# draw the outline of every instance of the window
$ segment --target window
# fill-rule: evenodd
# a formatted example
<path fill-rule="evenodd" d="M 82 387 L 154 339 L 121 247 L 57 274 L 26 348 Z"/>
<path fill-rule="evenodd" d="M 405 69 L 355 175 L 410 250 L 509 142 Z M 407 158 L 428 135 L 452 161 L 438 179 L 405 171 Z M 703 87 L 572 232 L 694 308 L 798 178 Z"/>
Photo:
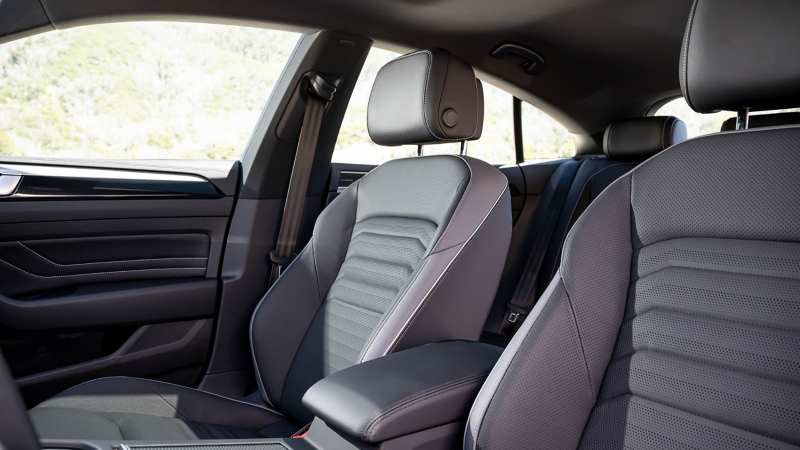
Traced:
<path fill-rule="evenodd" d="M 267 99 L 300 36 L 294 33 L 224 25 L 148 22 L 95 25 L 50 32 L 0 45 L 0 155 L 60 157 L 181 159 L 240 159 Z"/>
<path fill-rule="evenodd" d="M 538 109 L 523 101 L 521 109 L 524 160 L 556 159 L 575 156 L 576 148 L 574 140 L 568 130 L 554 119 Z"/>
<path fill-rule="evenodd" d="M 401 55 L 394 52 L 373 48 L 367 58 L 358 79 L 344 117 L 333 155 L 333 161 L 340 162 L 380 163 L 393 159 L 414 156 L 417 152 L 417 147 L 412 145 L 391 147 L 378 146 L 369 137 L 366 117 L 369 97 L 376 75 L 382 66 Z M 512 108 L 512 99 L 511 95 L 484 82 L 485 121 L 481 139 L 468 142 L 468 155 L 498 164 L 515 162 Z M 424 155 L 445 154 L 457 154 L 460 150 L 460 143 L 426 145 L 423 151 Z"/>
<path fill-rule="evenodd" d="M 367 106 L 371 90 L 378 72 L 385 64 L 401 55 L 397 53 L 372 47 L 359 76 L 345 113 L 334 149 L 333 161 L 342 162 L 379 163 L 394 159 L 414 156 L 417 152 L 416 146 L 403 146 L 391 147 L 379 146 L 373 142 L 369 136 L 367 128 Z"/>
<path fill-rule="evenodd" d="M 671 101 L 664 105 L 656 112 L 655 116 L 674 116 L 680 119 L 686 124 L 688 138 L 691 138 L 706 134 L 719 132 L 724 121 L 730 118 L 736 117 L 736 113 L 731 111 L 724 111 L 708 114 L 697 113 L 689 107 L 684 98 L 681 97 Z M 755 112 L 750 115 L 767 114 L 781 112 L 800 111 L 800 108 L 777 111 L 771 111 Z"/>

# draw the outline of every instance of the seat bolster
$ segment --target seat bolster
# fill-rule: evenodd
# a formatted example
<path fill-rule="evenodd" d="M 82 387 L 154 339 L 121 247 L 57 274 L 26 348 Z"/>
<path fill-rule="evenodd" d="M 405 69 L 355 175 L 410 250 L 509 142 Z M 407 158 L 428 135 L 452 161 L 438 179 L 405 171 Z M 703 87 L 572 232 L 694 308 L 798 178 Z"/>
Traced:
<path fill-rule="evenodd" d="M 211 393 L 158 381 L 124 377 L 110 377 L 95 380 L 73 387 L 38 405 L 32 411 L 50 408 L 77 410 L 98 413 L 126 413 L 204 423 L 234 426 L 254 430 L 258 430 L 285 419 L 282 415 L 268 408 L 224 397 Z"/>
<path fill-rule="evenodd" d="M 498 269 L 496 279 L 488 278 L 486 267 L 503 267 L 511 235 L 511 210 L 507 179 L 496 169 L 482 161 L 464 157 L 471 171 L 470 180 L 444 231 L 428 256 L 424 258 L 418 271 L 394 305 L 384 316 L 362 352 L 360 362 L 366 361 L 421 344 L 452 339 L 476 340 L 492 302 L 485 297 L 494 298 L 500 274 Z"/>

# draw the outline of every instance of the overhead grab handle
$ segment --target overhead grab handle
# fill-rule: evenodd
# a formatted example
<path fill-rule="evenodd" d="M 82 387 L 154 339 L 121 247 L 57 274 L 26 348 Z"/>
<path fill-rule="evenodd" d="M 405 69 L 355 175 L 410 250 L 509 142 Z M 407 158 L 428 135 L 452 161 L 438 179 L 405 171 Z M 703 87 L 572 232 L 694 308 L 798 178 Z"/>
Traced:
<path fill-rule="evenodd" d="M 518 55 L 526 60 L 522 65 L 526 72 L 532 75 L 536 75 L 544 68 L 545 62 L 543 58 L 534 51 L 515 43 L 510 42 L 506 42 L 497 46 L 490 54 L 493 58 L 501 59 L 505 58 L 507 55 L 512 54 Z"/>

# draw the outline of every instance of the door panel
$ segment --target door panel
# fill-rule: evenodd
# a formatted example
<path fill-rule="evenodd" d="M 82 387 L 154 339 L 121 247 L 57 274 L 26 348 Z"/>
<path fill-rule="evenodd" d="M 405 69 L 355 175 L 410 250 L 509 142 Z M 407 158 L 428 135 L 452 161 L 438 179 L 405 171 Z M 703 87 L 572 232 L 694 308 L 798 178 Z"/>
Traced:
<path fill-rule="evenodd" d="M 194 386 L 208 357 L 218 299 L 221 259 L 239 180 L 239 163 L 231 161 L 113 161 L 41 160 L 0 157 L 0 178 L 19 177 L 15 189 L 0 199 L 0 346 L 29 406 L 76 384 L 98 377 L 117 375 L 148 377 Z"/>
<path fill-rule="evenodd" d="M 27 364 L 21 370 L 31 368 L 31 359 L 35 360 L 34 374 L 17 376 L 17 385 L 30 408 L 68 388 L 89 380 L 109 376 L 122 376 L 143 377 L 190 386 L 199 376 L 208 353 L 212 330 L 212 319 L 141 326 L 133 328 L 93 329 L 81 332 L 65 333 L 54 332 L 36 335 L 21 333 L 6 338 L 3 353 Z M 42 364 L 41 359 L 56 361 L 48 365 Z M 64 368 L 41 371 L 43 367 L 60 367 Z M 65 356 L 72 359 L 64 361 Z M 74 357 L 77 352 L 80 359 Z"/>
<path fill-rule="evenodd" d="M 0 290 L 1 295 L 20 298 L 55 289 L 96 283 L 171 278 L 202 277 L 206 275 L 210 237 L 204 234 L 184 234 L 161 235 L 101 236 L 74 238 L 27 240 L 0 242 L 0 276 L 3 280 Z"/>

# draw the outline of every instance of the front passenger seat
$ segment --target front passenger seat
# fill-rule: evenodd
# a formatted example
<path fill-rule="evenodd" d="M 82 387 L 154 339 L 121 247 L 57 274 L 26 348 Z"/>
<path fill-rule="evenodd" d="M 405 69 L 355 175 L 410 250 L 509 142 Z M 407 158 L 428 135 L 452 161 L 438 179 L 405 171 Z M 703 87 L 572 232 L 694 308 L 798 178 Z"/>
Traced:
<path fill-rule="evenodd" d="M 510 241 L 511 213 L 507 179 L 491 165 L 469 157 L 446 155 L 388 161 L 346 189 L 319 215 L 312 239 L 257 306 L 251 321 L 251 347 L 262 403 L 252 404 L 158 381 L 119 377 L 95 380 L 67 390 L 32 409 L 29 414 L 40 438 L 79 439 L 149 440 L 287 437 L 314 417 L 300 402 L 306 390 L 320 379 L 352 365 L 404 349 L 437 341 L 459 339 L 477 340 L 496 289 Z M 429 49 L 403 56 L 382 67 L 375 81 L 368 108 L 369 131 L 374 141 L 382 145 L 431 144 L 477 139 L 481 134 L 483 115 L 483 92 L 471 66 L 443 49 Z"/>

